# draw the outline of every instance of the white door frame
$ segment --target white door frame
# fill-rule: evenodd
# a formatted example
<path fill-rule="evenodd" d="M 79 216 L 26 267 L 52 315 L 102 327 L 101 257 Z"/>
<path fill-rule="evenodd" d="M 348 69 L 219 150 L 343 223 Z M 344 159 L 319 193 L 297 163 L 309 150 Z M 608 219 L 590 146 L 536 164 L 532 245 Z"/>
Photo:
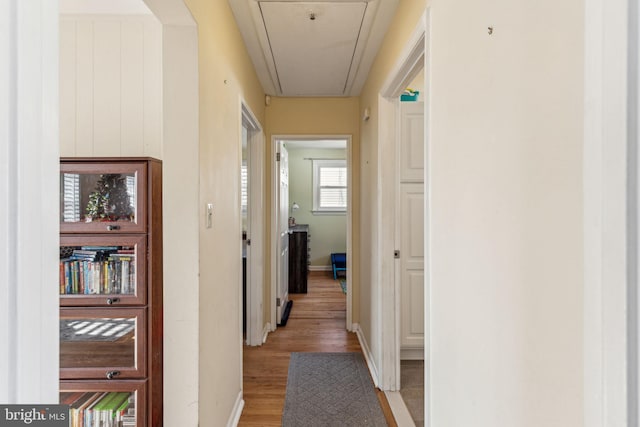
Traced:
<path fill-rule="evenodd" d="M 636 426 L 638 421 L 638 246 L 638 121 L 638 89 L 640 84 L 638 72 L 638 0 L 586 0 L 585 5 L 584 117 L 583 187 L 584 267 L 584 427 Z"/>
<path fill-rule="evenodd" d="M 272 135 L 271 140 L 271 159 L 272 164 L 271 183 L 272 194 L 271 199 L 271 270 L 271 330 L 275 332 L 276 326 L 276 313 L 277 281 L 276 270 L 277 256 L 276 249 L 278 240 L 277 213 L 276 194 L 279 190 L 278 179 L 278 166 L 276 160 L 277 141 L 329 140 L 333 139 L 346 140 L 347 144 L 347 210 L 346 214 L 347 218 L 347 283 L 352 283 L 352 191 L 353 187 L 352 180 L 352 135 L 308 135 Z M 353 332 L 352 309 L 353 294 L 352 291 L 353 286 L 347 286 L 346 321 L 346 329 Z"/>
<path fill-rule="evenodd" d="M 0 352 L 0 370 L 5 378 L 0 383 L 0 401 L 4 404 L 46 404 L 58 401 L 59 349 L 59 296 L 54 288 L 59 242 L 59 209 L 58 54 L 58 1 L 40 0 L 9 0 L 0 3 L 0 57 L 4 65 L 0 70 L 0 178 L 3 183 L 0 190 L 0 310 L 3 314 L 0 323 L 0 338 L 3 348 Z"/>
<path fill-rule="evenodd" d="M 247 239 L 246 270 L 246 345 L 257 346 L 262 344 L 264 335 L 263 326 L 263 277 L 264 257 L 263 253 L 264 241 L 264 222 L 263 218 L 264 206 L 263 185 L 264 143 L 264 136 L 261 125 L 245 101 L 241 100 L 241 125 L 247 128 L 248 171 L 249 195 L 249 210 L 248 215 L 249 223 Z M 242 312 L 240 322 L 242 326 Z M 240 300 L 243 295 L 240 291 Z M 242 306 L 242 299 L 239 304 Z"/>
<path fill-rule="evenodd" d="M 379 95 L 379 137 L 378 158 L 386 160 L 380 162 L 378 181 L 379 196 L 377 209 L 380 213 L 377 224 L 378 234 L 379 259 L 377 264 L 381 295 L 381 336 L 382 358 L 378 371 L 378 384 L 381 389 L 387 391 L 399 391 L 400 381 L 400 288 L 396 278 L 394 253 L 395 247 L 395 228 L 388 225 L 396 222 L 396 147 L 398 143 L 399 113 L 399 96 L 421 70 L 425 69 L 425 178 L 425 225 L 424 229 L 425 255 L 425 329 L 425 360 L 429 361 L 430 344 L 429 321 L 430 282 L 429 217 L 430 211 L 429 202 L 430 188 L 428 155 L 429 149 L 429 81 L 430 77 L 427 47 L 428 37 L 429 8 L 427 9 L 419 21 L 410 39 L 384 84 Z M 429 396 L 429 369 L 427 364 L 425 371 L 425 394 Z"/>

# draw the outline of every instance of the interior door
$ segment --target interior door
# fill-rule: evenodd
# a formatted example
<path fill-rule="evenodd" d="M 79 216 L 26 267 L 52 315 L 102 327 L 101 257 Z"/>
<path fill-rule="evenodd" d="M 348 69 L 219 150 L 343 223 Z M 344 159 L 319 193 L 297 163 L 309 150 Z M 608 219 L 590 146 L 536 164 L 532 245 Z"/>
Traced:
<path fill-rule="evenodd" d="M 401 121 L 400 130 L 398 188 L 399 204 L 397 238 L 397 247 L 400 251 L 400 258 L 397 264 L 400 271 L 396 276 L 400 281 L 401 303 L 401 338 L 401 358 L 420 358 L 424 349 L 424 231 L 424 104 L 420 102 L 403 102 L 401 106 Z"/>
<path fill-rule="evenodd" d="M 284 308 L 288 300 L 288 284 L 289 236 L 289 228 L 288 224 L 289 208 L 288 167 L 288 154 L 285 146 L 282 141 L 277 141 L 277 152 L 279 156 L 279 161 L 278 168 L 279 172 L 278 211 L 278 217 L 277 221 L 278 227 L 278 246 L 277 251 L 278 255 L 277 270 L 277 292 L 279 303 L 276 304 L 276 320 L 280 325 Z"/>

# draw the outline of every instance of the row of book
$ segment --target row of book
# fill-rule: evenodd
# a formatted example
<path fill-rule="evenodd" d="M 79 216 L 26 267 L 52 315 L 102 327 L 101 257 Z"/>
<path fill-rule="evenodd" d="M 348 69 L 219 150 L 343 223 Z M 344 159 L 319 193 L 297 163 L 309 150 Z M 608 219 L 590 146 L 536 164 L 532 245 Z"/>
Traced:
<path fill-rule="evenodd" d="M 60 404 L 70 405 L 70 427 L 136 427 L 136 415 L 135 411 L 136 401 L 135 393 L 125 392 L 61 392 Z"/>
<path fill-rule="evenodd" d="M 116 247 L 98 247 L 94 249 L 85 249 L 90 247 L 84 247 L 73 251 L 70 257 L 60 259 L 60 294 L 67 295 L 73 295 L 82 294 L 86 295 L 103 294 L 134 294 L 136 277 L 135 260 L 135 251 L 131 249 L 123 249 Z"/>

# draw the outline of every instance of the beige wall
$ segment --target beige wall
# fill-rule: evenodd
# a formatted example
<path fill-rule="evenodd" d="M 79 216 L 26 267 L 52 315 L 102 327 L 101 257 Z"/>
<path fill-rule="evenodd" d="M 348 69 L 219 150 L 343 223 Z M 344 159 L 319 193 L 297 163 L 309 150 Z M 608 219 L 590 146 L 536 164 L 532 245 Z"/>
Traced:
<path fill-rule="evenodd" d="M 431 0 L 431 74 L 429 107 L 431 128 L 428 184 L 431 194 L 431 220 L 430 224 L 431 280 L 429 363 L 431 379 L 430 415 L 433 425 L 462 426 L 581 426 L 583 421 L 582 346 L 582 133 L 583 5 L 579 0 L 564 2 L 561 8 L 552 0 L 529 3 Z M 372 108 L 372 120 L 362 126 L 362 193 L 361 248 L 371 245 L 368 231 L 375 231 L 376 214 L 367 214 L 375 205 L 376 150 L 377 146 L 376 99 L 383 82 L 423 10 L 424 1 L 402 1 L 362 95 L 361 106 Z M 367 339 L 377 340 L 376 288 L 361 287 L 361 323 Z M 368 252 L 361 255 L 361 283 L 375 282 Z M 495 26 L 492 37 L 486 32 L 489 25 Z"/>
<path fill-rule="evenodd" d="M 300 209 L 292 213 L 298 224 L 309 224 L 310 246 L 310 268 L 329 268 L 331 264 L 330 254 L 334 252 L 346 252 L 346 242 L 347 218 L 345 214 L 324 215 L 316 215 L 312 214 L 313 204 L 313 167 L 310 158 L 333 159 L 347 159 L 346 149 L 328 149 L 296 148 L 295 143 L 286 145 L 289 155 L 289 201 L 291 205 L 294 201 L 300 205 Z"/>
<path fill-rule="evenodd" d="M 353 296 L 353 306 L 352 315 L 355 322 L 359 315 L 358 296 L 360 279 L 359 275 L 358 254 L 360 250 L 359 240 L 360 196 L 360 181 L 358 172 L 360 143 L 360 118 L 358 98 L 285 98 L 271 97 L 270 105 L 265 109 L 266 125 L 266 181 L 265 201 L 269 202 L 272 196 L 271 192 L 272 153 L 272 135 L 352 135 L 352 165 L 353 169 L 352 202 L 352 216 L 353 220 L 352 241 L 352 250 L 355 261 L 352 266 Z M 265 273 L 265 299 L 264 303 L 265 311 L 265 322 L 270 322 L 270 284 L 271 272 L 268 264 Z M 267 220 L 266 239 L 270 241 L 270 208 L 266 213 Z M 271 255 L 267 246 L 264 259 L 269 260 Z"/>
<path fill-rule="evenodd" d="M 227 1 L 185 0 L 198 25 L 200 97 L 200 224 L 200 357 L 199 414 L 200 424 L 209 426 L 226 425 L 242 386 L 241 368 L 242 364 L 241 297 L 241 224 L 240 201 L 241 134 L 241 98 L 245 99 L 258 120 L 264 124 L 264 94 L 259 83 Z M 207 202 L 214 204 L 212 229 L 205 228 L 204 209 Z"/>
<path fill-rule="evenodd" d="M 162 158 L 162 26 L 155 17 L 147 15 L 62 15 L 60 21 L 60 145 L 62 156 L 147 156 Z"/>

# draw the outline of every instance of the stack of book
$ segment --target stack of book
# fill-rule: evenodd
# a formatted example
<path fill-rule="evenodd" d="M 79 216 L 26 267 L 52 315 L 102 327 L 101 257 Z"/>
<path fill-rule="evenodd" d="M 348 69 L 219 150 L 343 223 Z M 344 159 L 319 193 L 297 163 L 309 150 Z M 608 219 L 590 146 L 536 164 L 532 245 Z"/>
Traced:
<path fill-rule="evenodd" d="M 70 406 L 70 427 L 132 427 L 136 426 L 135 402 L 135 393 L 127 392 L 62 392 L 60 403 L 65 404 Z"/>
<path fill-rule="evenodd" d="M 104 246 L 83 246 L 73 250 L 71 256 L 60 260 L 60 294 L 72 295 L 77 294 L 91 295 L 96 294 L 135 294 L 135 249 L 128 247 Z"/>

